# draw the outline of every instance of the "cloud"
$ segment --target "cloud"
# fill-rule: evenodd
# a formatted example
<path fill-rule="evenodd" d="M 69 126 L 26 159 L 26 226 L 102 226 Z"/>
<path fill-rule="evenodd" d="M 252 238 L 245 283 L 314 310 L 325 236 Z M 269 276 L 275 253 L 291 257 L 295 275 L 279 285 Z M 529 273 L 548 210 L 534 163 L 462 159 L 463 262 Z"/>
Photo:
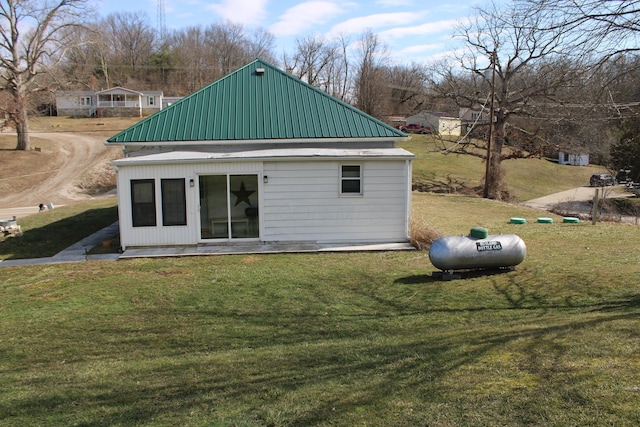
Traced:
<path fill-rule="evenodd" d="M 445 31 L 449 32 L 459 24 L 459 20 L 443 20 L 441 21 L 431 22 L 415 26 L 401 27 L 386 30 L 379 33 L 381 37 L 388 38 L 398 38 L 410 36 L 416 36 L 441 33 Z"/>
<path fill-rule="evenodd" d="M 279 21 L 272 25 L 269 29 L 275 36 L 282 36 L 297 35 L 314 26 L 325 24 L 330 19 L 344 12 L 344 10 L 336 3 L 328 1 L 308 1 L 297 5 L 289 9 L 281 16 Z"/>
<path fill-rule="evenodd" d="M 360 33 L 369 28 L 374 29 L 396 25 L 411 23 L 422 18 L 423 13 L 415 12 L 399 12 L 395 13 L 389 13 L 369 15 L 350 19 L 335 25 L 329 30 L 330 34 L 343 34 Z"/>
<path fill-rule="evenodd" d="M 229 21 L 249 26 L 262 24 L 266 16 L 266 6 L 269 0 L 222 0 L 221 2 L 207 5 L 206 8 L 213 11 L 222 18 Z"/>
<path fill-rule="evenodd" d="M 436 50 L 437 51 L 441 51 L 445 46 L 441 43 L 437 43 L 435 44 L 424 44 L 418 45 L 408 46 L 400 50 L 399 53 L 404 54 L 409 54 L 411 55 L 416 54 L 420 54 L 422 53 Z"/>

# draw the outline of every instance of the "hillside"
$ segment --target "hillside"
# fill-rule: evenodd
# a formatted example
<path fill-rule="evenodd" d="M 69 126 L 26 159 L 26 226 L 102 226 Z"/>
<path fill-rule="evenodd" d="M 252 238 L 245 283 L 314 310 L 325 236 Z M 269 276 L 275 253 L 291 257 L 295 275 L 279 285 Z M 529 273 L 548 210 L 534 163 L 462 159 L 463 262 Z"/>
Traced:
<path fill-rule="evenodd" d="M 115 185 L 115 176 L 109 162 L 121 155 L 119 148 L 104 146 L 105 139 L 136 122 L 136 118 L 75 119 L 66 117 L 38 117 L 31 121 L 32 152 L 14 152 L 15 136 L 10 133 L 0 134 L 0 149 L 4 152 L 2 168 L 0 172 L 0 206 L 4 208 L 31 206 L 41 203 L 65 204 L 85 199 L 112 189 Z M 453 154 L 443 154 L 435 139 L 427 135 L 413 135 L 411 139 L 399 145 L 417 155 L 413 168 L 414 189 L 440 193 L 477 194 L 481 187 L 485 168 L 484 161 L 478 157 Z M 546 159 L 512 159 L 503 162 L 507 189 L 513 201 L 523 201 L 587 184 L 590 175 L 604 168 L 596 166 L 582 167 L 563 166 Z"/>
<path fill-rule="evenodd" d="M 417 157 L 413 165 L 413 180 L 415 189 L 440 193 L 478 194 L 482 187 L 485 171 L 485 163 L 482 158 L 469 155 L 447 154 L 442 153 L 442 145 L 431 135 L 412 135 L 412 140 L 399 144 L 404 148 L 414 153 Z M 581 167 L 562 165 L 548 159 L 529 158 L 531 159 L 510 159 L 503 161 L 506 188 L 513 201 L 525 201 L 572 188 L 588 185 L 589 177 L 594 173 L 604 171 L 603 166 L 593 166 Z"/>

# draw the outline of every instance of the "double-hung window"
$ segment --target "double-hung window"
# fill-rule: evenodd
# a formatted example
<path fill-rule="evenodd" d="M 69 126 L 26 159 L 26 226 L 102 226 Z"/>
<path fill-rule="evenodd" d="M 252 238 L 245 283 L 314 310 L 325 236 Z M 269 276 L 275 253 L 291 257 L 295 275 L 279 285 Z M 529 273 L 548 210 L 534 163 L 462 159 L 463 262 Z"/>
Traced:
<path fill-rule="evenodd" d="M 162 216 L 163 226 L 187 225 L 186 214 L 186 205 L 185 182 L 185 178 L 179 179 L 162 179 L 161 182 L 162 206 Z"/>
<path fill-rule="evenodd" d="M 343 195 L 362 195 L 362 169 L 361 165 L 345 164 L 341 165 L 340 186 L 340 193 Z"/>
<path fill-rule="evenodd" d="M 155 183 L 153 179 L 145 179 L 141 180 L 131 180 L 132 223 L 133 227 L 156 226 L 156 214 L 155 191 Z"/>

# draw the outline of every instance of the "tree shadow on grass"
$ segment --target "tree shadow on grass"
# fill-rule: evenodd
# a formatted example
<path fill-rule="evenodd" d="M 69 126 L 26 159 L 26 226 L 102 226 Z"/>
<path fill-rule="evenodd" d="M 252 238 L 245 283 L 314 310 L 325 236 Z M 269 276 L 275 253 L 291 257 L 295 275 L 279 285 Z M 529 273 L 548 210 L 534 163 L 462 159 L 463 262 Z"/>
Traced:
<path fill-rule="evenodd" d="M 388 416 L 389 406 L 394 402 L 399 405 L 394 419 L 416 425 L 426 425 L 431 415 L 427 412 L 399 412 L 414 405 L 439 407 L 455 420 L 456 413 L 446 403 L 462 392 L 483 393 L 455 380 L 463 371 L 475 375 L 474 369 L 481 369 L 487 357 L 512 345 L 523 353 L 524 360 L 514 375 L 527 374 L 541 377 L 535 392 L 553 395 L 559 399 L 581 400 L 584 409 L 594 404 L 595 398 L 579 390 L 568 378 L 588 384 L 594 380 L 589 372 L 582 372 L 579 378 L 560 361 L 577 330 L 591 328 L 611 322 L 634 318 L 632 314 L 618 314 L 574 321 L 560 321 L 544 326 L 536 324 L 507 328 L 450 331 L 442 334 L 435 330 L 409 339 L 369 338 L 360 335 L 334 337 L 308 322 L 303 329 L 296 320 L 300 316 L 275 318 L 266 326 L 264 316 L 243 316 L 243 323 L 265 326 L 265 334 L 249 345 L 232 348 L 219 348 L 221 343 L 198 340 L 168 343 L 143 351 L 150 344 L 143 340 L 138 342 L 125 334 L 114 362 L 145 358 L 150 361 L 133 370 L 123 367 L 111 373 L 119 378 L 92 376 L 80 387 L 67 386 L 58 393 L 40 394 L 24 399 L 11 408 L 11 412 L 24 413 L 85 426 L 130 425 L 154 421 L 159 423 L 184 422 L 192 413 L 209 414 L 208 423 L 217 417 L 217 407 L 243 406 L 241 425 L 281 425 L 310 426 L 331 424 L 348 425 L 349 417 L 363 410 Z M 508 407 L 511 422 L 526 417 L 534 424 L 543 420 L 525 405 L 512 405 L 508 399 L 535 400 L 534 390 L 510 392 L 506 389 L 501 391 L 504 400 L 495 399 L 491 404 Z M 287 343 L 277 340 L 276 331 L 284 332 L 279 324 L 292 329 L 292 335 L 300 338 Z M 481 387 L 484 380 L 503 381 L 501 376 L 478 374 L 467 379 Z M 85 355 L 101 361 L 111 350 L 97 346 L 95 354 Z M 479 419 L 490 420 L 492 406 L 483 413 L 475 413 Z M 473 405 L 462 410 L 483 410 L 460 398 L 461 404 Z M 237 425 L 241 418 L 236 418 L 230 425 Z M 81 422 L 72 419 L 75 411 Z M 113 338 L 123 332 L 113 330 Z M 580 415 L 581 408 L 574 408 L 576 415 Z M 85 361 L 78 361 L 83 368 Z"/>
<path fill-rule="evenodd" d="M 51 257 L 66 248 L 99 230 L 112 224 L 118 219 L 117 206 L 96 209 L 90 209 L 73 216 L 68 217 L 43 225 L 23 230 L 23 235 L 19 237 L 8 237 L 0 241 L 0 259 L 18 259 Z"/>

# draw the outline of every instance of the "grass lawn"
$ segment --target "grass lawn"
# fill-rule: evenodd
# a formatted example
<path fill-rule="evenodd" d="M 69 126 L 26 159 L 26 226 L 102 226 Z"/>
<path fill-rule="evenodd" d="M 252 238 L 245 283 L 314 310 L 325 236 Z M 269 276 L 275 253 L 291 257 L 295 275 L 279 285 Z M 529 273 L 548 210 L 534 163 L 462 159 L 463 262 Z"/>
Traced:
<path fill-rule="evenodd" d="M 51 117 L 47 116 L 42 117 L 37 116 L 29 118 L 29 123 L 30 131 L 36 135 L 43 132 L 62 132 L 85 133 L 102 135 L 106 137 L 110 137 L 122 130 L 127 128 L 140 121 L 140 117 L 132 117 L 84 118 L 77 118 L 65 116 L 55 116 Z"/>
<path fill-rule="evenodd" d="M 448 282 L 433 280 L 427 252 L 254 255 L 156 259 L 2 268 L 0 281 L 0 426 L 32 425 L 157 426 L 458 426 L 463 425 L 634 426 L 640 424 L 640 258 L 637 227 L 614 224 L 536 224 L 538 212 L 508 204 L 452 195 L 414 194 L 414 216 L 446 234 L 466 234 L 472 226 L 485 225 L 491 233 L 518 233 L 527 243 L 527 258 L 515 271 Z M 526 225 L 507 224 L 512 215 L 531 219 Z"/>
<path fill-rule="evenodd" d="M 22 237 L 6 237 L 0 234 L 0 260 L 50 257 L 87 236 L 112 224 L 118 219 L 117 208 L 117 200 L 114 196 L 60 207 L 17 219 L 23 233 Z"/>

